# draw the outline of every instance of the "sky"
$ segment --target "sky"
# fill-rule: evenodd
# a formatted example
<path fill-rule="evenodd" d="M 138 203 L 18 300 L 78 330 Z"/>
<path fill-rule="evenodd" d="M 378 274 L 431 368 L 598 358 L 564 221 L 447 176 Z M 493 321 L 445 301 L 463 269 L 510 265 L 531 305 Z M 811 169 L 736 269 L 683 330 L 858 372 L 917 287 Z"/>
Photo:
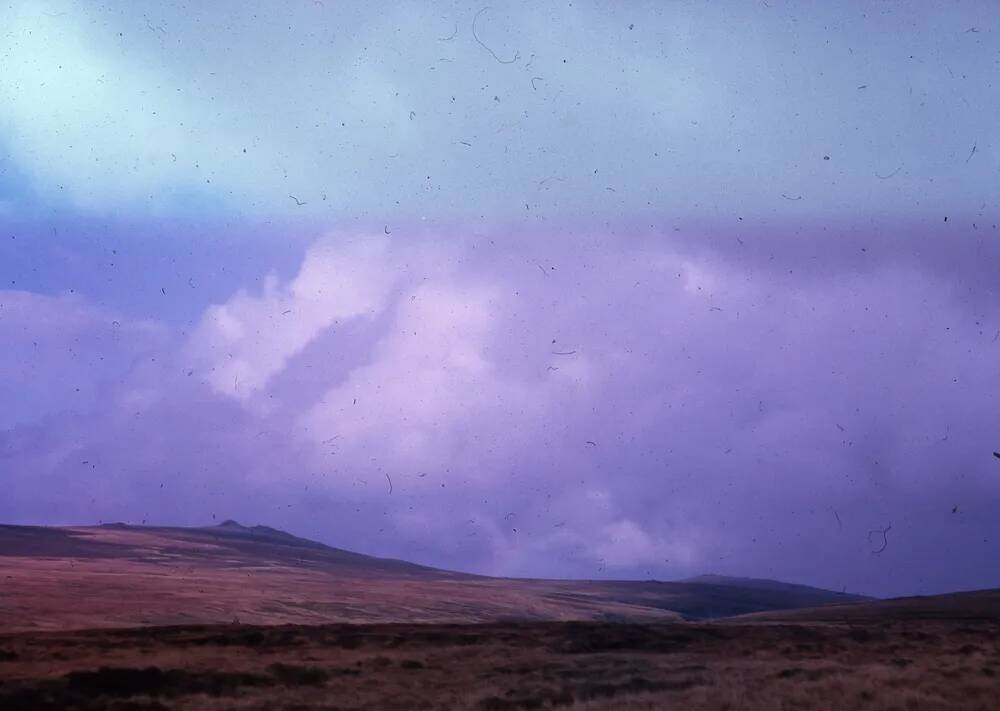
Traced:
<path fill-rule="evenodd" d="M 1000 212 L 997 192 L 1000 164 L 1000 12 L 994 3 L 730 2 L 391 3 L 377 10 L 362 2 L 34 2 L 0 3 L 0 521 L 25 524 L 209 525 L 227 519 L 274 526 L 345 549 L 489 575 L 670 580 L 705 573 L 773 578 L 874 595 L 903 595 L 1000 586 L 1000 405 Z"/>

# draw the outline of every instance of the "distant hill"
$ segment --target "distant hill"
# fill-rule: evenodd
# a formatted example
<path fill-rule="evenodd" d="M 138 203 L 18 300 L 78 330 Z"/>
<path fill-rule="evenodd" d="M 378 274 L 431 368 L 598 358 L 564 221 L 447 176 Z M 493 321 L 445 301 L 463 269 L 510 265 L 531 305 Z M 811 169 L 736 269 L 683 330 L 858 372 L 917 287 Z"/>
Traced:
<path fill-rule="evenodd" d="M 917 596 L 867 601 L 855 604 L 840 604 L 752 613 L 732 618 L 732 622 L 786 622 L 859 624 L 873 622 L 879 623 L 917 621 L 979 622 L 1000 620 L 1000 589 L 989 589 L 925 596 Z"/>
<path fill-rule="evenodd" d="M 791 592 L 795 592 L 805 595 L 815 595 L 823 597 L 830 595 L 831 591 L 821 588 L 767 579 L 746 577 L 726 576 L 714 574 L 705 574 L 678 581 L 690 583 L 725 586 L 746 589 L 752 589 Z M 870 597 L 853 594 L 849 595 L 852 600 L 875 599 Z"/>
<path fill-rule="evenodd" d="M 190 528 L 133 526 L 120 523 L 62 528 L 0 525 L 0 630 L 85 628 L 242 622 L 260 624 L 316 624 L 332 622 L 466 622 L 550 620 L 671 621 L 720 617 L 824 605 L 863 598 L 786 583 L 705 576 L 681 582 L 638 581 L 530 580 L 479 576 L 345 551 L 265 526 L 246 526 L 231 520 L 215 526 Z"/>

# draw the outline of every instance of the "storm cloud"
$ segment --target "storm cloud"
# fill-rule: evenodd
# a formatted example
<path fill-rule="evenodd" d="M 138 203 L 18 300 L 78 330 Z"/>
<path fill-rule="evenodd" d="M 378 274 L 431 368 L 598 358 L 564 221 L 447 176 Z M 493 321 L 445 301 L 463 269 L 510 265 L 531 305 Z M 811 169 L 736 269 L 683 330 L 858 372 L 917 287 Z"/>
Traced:
<path fill-rule="evenodd" d="M 4 435 L 5 520 L 167 520 L 197 525 L 223 515 L 270 523 L 360 550 L 493 574 L 676 577 L 707 570 L 780 577 L 878 593 L 933 590 L 997 582 L 985 566 L 998 532 L 990 512 L 999 503 L 994 400 L 1000 307 L 978 313 L 965 302 L 961 289 L 918 262 L 841 266 L 805 278 L 728 253 L 694 255 L 669 236 L 486 234 L 410 236 L 326 235 L 308 250 L 298 272 L 286 280 L 263 274 L 262 285 L 208 306 L 192 330 L 106 384 L 92 410 L 16 427 Z M 879 554 L 868 532 L 892 525 L 887 548 Z M 77 310 L 65 300 L 62 317 L 72 322 Z"/>
<path fill-rule="evenodd" d="M 999 585 L 998 543 L 1000 303 L 995 82 L 997 12 L 990 1 L 908 5 L 759 3 L 394 4 L 378 13 L 352 2 L 84 3 L 7 2 L 0 19 L 0 520 L 19 523 L 131 522 L 198 526 L 231 518 L 275 526 L 345 548 L 456 569 L 501 575 L 671 579 L 707 572 L 771 577 L 871 594 L 907 594 Z"/>

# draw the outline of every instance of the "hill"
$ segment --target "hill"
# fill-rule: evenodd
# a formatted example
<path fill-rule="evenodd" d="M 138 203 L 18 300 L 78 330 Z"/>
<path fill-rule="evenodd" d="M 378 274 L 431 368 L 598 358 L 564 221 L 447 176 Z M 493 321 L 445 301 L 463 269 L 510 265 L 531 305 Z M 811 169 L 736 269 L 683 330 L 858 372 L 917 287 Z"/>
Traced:
<path fill-rule="evenodd" d="M 873 600 L 844 604 L 833 604 L 810 608 L 808 607 L 752 613 L 733 618 L 731 622 L 763 622 L 830 623 L 842 624 L 887 623 L 914 621 L 946 621 L 950 623 L 1000 622 L 1000 588 L 934 595 L 903 597 L 884 600 Z"/>
<path fill-rule="evenodd" d="M 716 579 L 674 582 L 639 581 L 534 580 L 487 577 L 436 569 L 398 560 L 373 557 L 331 547 L 272 528 L 227 521 L 217 526 L 193 528 L 143 527 L 120 524 L 66 528 L 0 526 L 0 631 L 223 623 L 288 624 L 419 622 L 451 623 L 571 620 L 654 622 L 700 619 L 823 605 L 862 598 L 822 590 L 773 582 L 768 585 Z"/>

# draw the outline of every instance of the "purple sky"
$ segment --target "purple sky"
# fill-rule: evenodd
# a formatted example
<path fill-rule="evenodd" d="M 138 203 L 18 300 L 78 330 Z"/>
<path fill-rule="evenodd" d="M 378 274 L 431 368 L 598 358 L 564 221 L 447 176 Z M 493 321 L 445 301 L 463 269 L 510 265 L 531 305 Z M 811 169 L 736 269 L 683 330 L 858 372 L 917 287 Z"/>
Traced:
<path fill-rule="evenodd" d="M 275 526 L 343 548 L 496 575 L 673 579 L 706 572 L 767 577 L 886 596 L 1000 585 L 1000 406 L 1000 215 L 996 205 L 997 11 L 990 3 L 959 2 L 945 14 L 913 8 L 869 16 L 866 2 L 808 11 L 775 0 L 765 5 L 634 5 L 498 6 L 478 15 L 479 6 L 408 4 L 374 19 L 350 3 L 224 4 L 191 12 L 171 3 L 122 3 L 112 12 L 74 3 L 15 3 L 1 11 L 5 71 L 0 88 L 0 521 L 16 523 L 131 523 L 201 525 L 229 518 Z"/>

